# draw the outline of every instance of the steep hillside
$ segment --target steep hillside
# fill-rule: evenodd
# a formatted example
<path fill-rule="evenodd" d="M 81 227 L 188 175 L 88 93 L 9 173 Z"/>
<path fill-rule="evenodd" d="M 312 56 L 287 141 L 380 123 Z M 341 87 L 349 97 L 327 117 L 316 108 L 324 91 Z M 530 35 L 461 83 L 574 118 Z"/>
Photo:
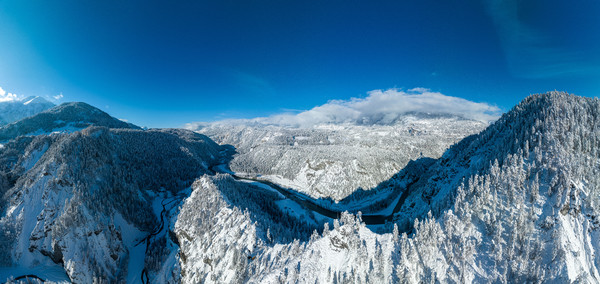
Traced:
<path fill-rule="evenodd" d="M 410 188 L 411 194 L 397 217 L 398 221 L 411 222 L 413 217 L 422 217 L 429 208 L 440 219 L 438 223 L 427 221 L 413 239 L 405 241 L 405 246 L 426 241 L 427 235 L 438 235 L 441 242 L 433 244 L 431 250 L 439 250 L 447 259 L 438 263 L 421 263 L 424 273 L 415 273 L 415 265 L 410 263 L 411 252 L 407 252 L 402 273 L 420 277 L 440 277 L 426 271 L 448 265 L 445 271 L 471 279 L 503 281 L 599 282 L 598 269 L 600 261 L 597 251 L 600 243 L 598 228 L 600 186 L 600 152 L 598 148 L 600 141 L 600 101 L 556 92 L 551 93 L 530 96 L 481 134 L 465 140 L 453 147 Z M 457 253 L 462 254 L 459 263 L 454 257 Z"/>
<path fill-rule="evenodd" d="M 40 97 L 32 97 L 34 96 L 20 100 L 4 102 L 0 102 L 0 126 L 8 124 L 36 114 L 51 108 L 54 107 L 54 104 Z"/>
<path fill-rule="evenodd" d="M 358 282 L 362 283 L 409 282 L 575 282 L 594 283 L 600 281 L 599 267 L 600 231 L 599 213 L 600 175 L 600 101 L 556 92 L 530 96 L 481 133 L 467 138 L 453 146 L 439 159 L 428 164 L 419 174 L 397 175 L 389 181 L 387 188 L 408 193 L 392 223 L 377 228 L 390 233 L 377 234 L 365 227 L 359 218 L 342 213 L 341 222 L 335 221 L 332 230 L 327 224 L 322 233 L 312 235 L 308 241 L 271 242 L 264 230 L 270 226 L 260 219 L 256 222 L 233 203 L 224 204 L 229 213 L 212 210 L 197 214 L 203 204 L 214 202 L 192 197 L 213 190 L 220 196 L 218 183 L 207 179 L 196 185 L 182 212 L 189 216 L 197 216 L 194 221 L 184 218 L 177 221 L 176 228 L 182 247 L 180 262 L 185 282 L 207 281 L 213 283 L 232 281 L 263 283 L 293 282 L 320 283 Z M 241 228 L 232 239 L 217 235 L 211 239 L 223 242 L 217 253 L 205 249 L 201 228 L 224 225 L 228 228 Z M 383 195 L 388 189 L 379 188 L 365 195 Z"/>
<path fill-rule="evenodd" d="M 132 124 L 121 121 L 94 107 L 82 102 L 72 102 L 70 103 L 65 103 L 34 115 L 1 127 L 0 128 L 0 141 L 6 141 L 22 135 L 36 135 L 54 132 L 71 132 L 83 129 L 92 125 L 113 128 L 131 128 L 138 129 L 140 128 Z"/>
<path fill-rule="evenodd" d="M 0 156 L 2 164 L 2 197 L 0 227 L 4 228 L 0 240 L 0 266 L 14 266 L 25 269 L 35 267 L 30 273 L 63 267 L 71 281 L 78 283 L 90 283 L 98 280 L 110 282 L 138 279 L 144 274 L 153 273 L 167 252 L 162 248 L 169 243 L 165 229 L 170 226 L 164 223 L 168 214 L 164 210 L 177 205 L 183 190 L 191 185 L 193 179 L 209 171 L 211 166 L 222 162 L 220 158 L 221 148 L 205 136 L 184 130 L 153 130 L 109 129 L 105 127 L 92 127 L 70 134 L 41 135 L 36 137 L 21 137 L 5 145 Z"/>
<path fill-rule="evenodd" d="M 389 125 L 375 124 L 362 125 L 354 124 L 329 124 L 319 125 L 308 128 L 295 128 L 260 125 L 236 125 L 224 123 L 211 124 L 197 130 L 221 144 L 230 144 L 236 148 L 237 153 L 229 165 L 233 172 L 255 176 L 288 186 L 315 198 L 331 198 L 335 200 L 341 200 L 360 188 L 368 191 L 400 170 L 412 159 L 423 157 L 437 158 L 451 145 L 466 136 L 481 131 L 487 124 L 482 122 L 446 115 L 413 114 L 402 115 Z"/>

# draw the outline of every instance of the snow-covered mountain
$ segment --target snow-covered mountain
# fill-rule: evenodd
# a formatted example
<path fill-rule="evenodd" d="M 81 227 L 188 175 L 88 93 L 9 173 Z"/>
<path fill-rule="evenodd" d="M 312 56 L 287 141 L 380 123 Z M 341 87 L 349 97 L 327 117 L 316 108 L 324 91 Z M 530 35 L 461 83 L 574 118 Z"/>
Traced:
<path fill-rule="evenodd" d="M 398 117 L 390 124 L 359 124 L 353 123 L 331 124 L 320 124 L 305 128 L 296 128 L 274 125 L 225 123 L 221 122 L 205 125 L 190 125 L 192 129 L 210 137 L 218 143 L 233 145 L 237 153 L 229 165 L 232 171 L 241 174 L 260 177 L 295 189 L 315 198 L 331 198 L 339 201 L 359 189 L 370 190 L 406 166 L 409 161 L 422 157 L 438 158 L 451 145 L 464 137 L 479 132 L 489 124 L 452 115 L 413 113 L 408 113 Z"/>
<path fill-rule="evenodd" d="M 343 213 L 340 220 L 304 241 L 285 242 L 270 236 L 270 224 L 227 197 L 227 188 L 233 188 L 232 181 L 223 183 L 223 178 L 206 177 L 196 184 L 191 197 L 186 200 L 181 212 L 175 228 L 181 244 L 181 266 L 184 283 L 204 281 L 211 283 L 232 282 L 270 283 L 289 282 L 318 283 L 461 282 L 572 282 L 595 283 L 600 281 L 599 268 L 600 224 L 599 220 L 600 172 L 600 121 L 600 101 L 556 92 L 530 96 L 481 133 L 467 138 L 453 146 L 439 159 L 422 161 L 428 166 L 400 173 L 376 189 L 363 194 L 365 198 L 375 197 L 400 203 L 392 223 L 379 226 L 366 226 L 359 217 Z M 233 235 L 223 234 L 224 228 Z"/>
<path fill-rule="evenodd" d="M 20 137 L 10 140 L 0 151 L 0 178 L 1 194 L 0 276 L 34 274 L 43 279 L 79 282 L 111 282 L 256 283 L 421 283 L 509 282 L 594 283 L 600 282 L 600 218 L 599 214 L 600 180 L 600 101 L 557 92 L 530 96 L 487 128 L 454 144 L 438 158 L 420 157 L 370 190 L 358 190 L 336 202 L 312 197 L 274 183 L 227 173 L 227 163 L 231 164 L 231 147 L 218 145 L 204 135 L 184 130 L 143 130 L 94 127 L 72 133 Z M 258 129 L 245 127 L 243 137 L 266 137 Z M 315 135 L 295 141 L 323 141 Z"/>
<path fill-rule="evenodd" d="M 32 96 L 21 100 L 15 100 L 0 102 L 0 126 L 8 124 L 36 114 L 51 108 L 55 105 L 41 97 L 37 96 L 37 97 Z"/>
<path fill-rule="evenodd" d="M 0 128 L 0 141 L 5 141 L 23 135 L 30 135 L 30 136 L 55 132 L 72 132 L 83 129 L 91 125 L 98 126 L 103 126 L 111 128 L 130 128 L 139 129 L 139 127 L 114 118 L 102 111 L 94 107 L 82 102 L 72 102 L 68 103 L 64 103 L 60 105 L 1 127 Z"/>
<path fill-rule="evenodd" d="M 168 253 L 165 246 L 170 242 L 166 228 L 167 211 L 177 206 L 180 195 L 196 177 L 208 172 L 210 167 L 220 162 L 221 147 L 202 135 L 188 131 L 171 129 L 157 130 L 112 129 L 94 126 L 74 133 L 20 137 L 5 144 L 0 155 L 2 193 L 0 225 L 3 229 L 0 238 L 0 265 L 31 274 L 62 270 L 64 279 L 77 283 L 107 282 L 139 280 L 144 273 L 156 273 Z M 38 275 L 43 279 L 52 276 Z"/>

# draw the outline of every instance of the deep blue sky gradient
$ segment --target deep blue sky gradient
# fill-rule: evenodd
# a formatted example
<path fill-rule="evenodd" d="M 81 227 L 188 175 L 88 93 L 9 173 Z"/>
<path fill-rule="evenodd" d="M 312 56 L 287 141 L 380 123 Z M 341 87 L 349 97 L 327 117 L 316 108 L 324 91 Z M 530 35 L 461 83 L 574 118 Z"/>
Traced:
<path fill-rule="evenodd" d="M 136 124 L 153 127 L 178 127 L 187 122 L 264 116 L 284 111 L 309 109 L 333 99 L 346 99 L 366 96 L 366 92 L 376 89 L 421 87 L 479 102 L 486 102 L 507 110 L 529 94 L 557 89 L 591 97 L 600 95 L 600 2 L 588 0 L 576 1 L 439 1 L 93 1 L 67 0 L 63 1 L 0 1 L 0 87 L 17 94 L 51 96 L 62 93 L 65 101 L 84 101 Z"/>

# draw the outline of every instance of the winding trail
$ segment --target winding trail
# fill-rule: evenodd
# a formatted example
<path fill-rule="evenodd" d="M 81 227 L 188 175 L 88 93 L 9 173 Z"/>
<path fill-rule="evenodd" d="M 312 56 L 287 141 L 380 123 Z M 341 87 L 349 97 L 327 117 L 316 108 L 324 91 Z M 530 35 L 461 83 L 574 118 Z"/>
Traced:
<path fill-rule="evenodd" d="M 285 188 L 272 182 L 265 180 L 256 178 L 239 176 L 232 172 L 219 169 L 223 165 L 219 165 L 211 168 L 212 171 L 216 173 L 223 173 L 231 175 L 235 180 L 243 180 L 261 183 L 277 191 L 286 197 L 294 201 L 308 210 L 313 211 L 330 218 L 334 219 L 338 219 L 343 211 L 331 210 L 320 205 L 313 201 L 311 198 L 297 194 L 291 189 Z M 400 210 L 410 192 L 410 188 L 418 179 L 407 185 L 394 207 L 393 211 L 389 215 L 377 214 L 362 214 L 361 218 L 364 223 L 368 225 L 381 225 L 393 221 L 394 214 Z"/>

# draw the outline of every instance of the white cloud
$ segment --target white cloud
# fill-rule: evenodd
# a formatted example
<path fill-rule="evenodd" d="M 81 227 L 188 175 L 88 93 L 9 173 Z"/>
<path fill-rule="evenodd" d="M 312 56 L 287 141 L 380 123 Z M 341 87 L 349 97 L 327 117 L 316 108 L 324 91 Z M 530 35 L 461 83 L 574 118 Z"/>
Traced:
<path fill-rule="evenodd" d="M 5 90 L 0 87 L 0 102 L 5 102 L 16 101 L 22 99 L 21 96 L 17 95 L 13 93 L 6 92 Z"/>
<path fill-rule="evenodd" d="M 352 98 L 348 100 L 335 100 L 309 110 L 295 114 L 287 113 L 252 119 L 224 120 L 215 123 L 230 124 L 260 124 L 296 127 L 309 127 L 321 124 L 338 124 L 342 123 L 363 124 L 388 124 L 393 123 L 404 114 L 409 113 L 448 114 L 485 122 L 489 122 L 497 119 L 501 112 L 499 108 L 485 103 L 479 103 L 456 97 L 447 96 L 424 88 L 416 88 L 406 91 L 395 89 L 370 91 L 366 98 Z M 196 128 L 205 124 L 200 123 L 186 125 L 187 128 Z"/>
<path fill-rule="evenodd" d="M 62 92 L 58 95 L 53 96 L 54 100 L 58 100 L 57 101 L 63 98 L 64 97 L 62 93 Z"/>

